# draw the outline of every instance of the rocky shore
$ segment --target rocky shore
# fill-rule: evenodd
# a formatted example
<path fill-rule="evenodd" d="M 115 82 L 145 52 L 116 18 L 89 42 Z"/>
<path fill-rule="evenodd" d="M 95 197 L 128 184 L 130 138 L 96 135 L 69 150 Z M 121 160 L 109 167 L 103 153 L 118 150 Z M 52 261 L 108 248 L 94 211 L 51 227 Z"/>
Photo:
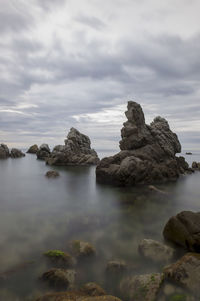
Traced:
<path fill-rule="evenodd" d="M 104 183 L 122 186 L 131 186 L 137 184 L 143 184 L 160 183 L 172 180 L 176 180 L 181 175 L 192 171 L 183 157 L 176 157 L 176 153 L 181 153 L 181 146 L 176 134 L 171 131 L 168 122 L 163 118 L 157 116 L 150 125 L 145 124 L 144 114 L 141 107 L 138 103 L 129 100 L 128 105 L 128 109 L 125 113 L 128 120 L 124 125 L 121 131 L 122 140 L 120 142 L 120 147 L 121 151 L 116 155 L 102 159 L 97 166 L 96 171 L 96 175 L 98 183 Z"/>
<path fill-rule="evenodd" d="M 20 158 L 25 156 L 25 155 L 21 150 L 14 148 L 13 147 L 10 151 L 7 145 L 5 144 L 0 144 L 0 159 L 5 159 L 10 157 L 13 158 Z"/>

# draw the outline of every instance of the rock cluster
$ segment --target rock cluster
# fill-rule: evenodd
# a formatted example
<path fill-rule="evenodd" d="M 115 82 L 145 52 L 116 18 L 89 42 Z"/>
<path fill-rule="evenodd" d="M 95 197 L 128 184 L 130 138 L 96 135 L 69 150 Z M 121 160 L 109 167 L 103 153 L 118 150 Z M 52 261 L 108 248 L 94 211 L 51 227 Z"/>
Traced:
<path fill-rule="evenodd" d="M 124 126 L 121 131 L 122 140 L 120 142 L 120 147 L 121 151 L 116 155 L 102 159 L 96 169 L 97 182 L 106 183 L 125 186 L 129 185 L 153 183 L 177 179 L 179 175 L 189 171 L 189 167 L 184 158 L 182 157 L 176 157 L 175 154 L 181 152 L 181 146 L 176 134 L 171 131 L 168 122 L 163 118 L 157 116 L 150 125 L 145 124 L 144 114 L 141 107 L 138 103 L 129 100 L 128 105 L 128 109 L 125 113 L 128 121 L 124 123 Z"/>
<path fill-rule="evenodd" d="M 36 154 L 37 155 L 37 159 L 44 160 L 49 157 L 49 156 L 51 152 L 49 147 L 48 144 L 42 144 L 39 148 L 39 149 Z"/>
<path fill-rule="evenodd" d="M 65 141 L 65 145 L 58 145 L 54 147 L 53 151 L 50 156 L 46 159 L 46 163 L 50 165 L 84 165 L 97 164 L 99 161 L 97 154 L 94 149 L 91 149 L 91 143 L 89 137 L 81 133 L 77 130 L 75 128 L 71 128 L 69 132 Z"/>
<path fill-rule="evenodd" d="M 14 148 L 10 149 L 12 150 L 10 152 L 8 146 L 4 144 L 0 144 L 0 159 L 5 159 L 9 157 L 13 158 L 17 158 L 24 157 L 25 155 L 21 150 Z"/>

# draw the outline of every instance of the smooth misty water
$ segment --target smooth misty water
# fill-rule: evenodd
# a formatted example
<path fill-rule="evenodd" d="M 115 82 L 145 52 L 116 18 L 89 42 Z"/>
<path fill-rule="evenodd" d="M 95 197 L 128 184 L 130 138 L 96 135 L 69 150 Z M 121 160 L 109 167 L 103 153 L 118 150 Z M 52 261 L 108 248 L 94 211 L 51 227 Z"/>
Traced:
<path fill-rule="evenodd" d="M 38 161 L 34 155 L 28 155 L 21 159 L 14 159 L 0 160 L 0 273 L 8 272 L 0 275 L 0 300 L 16 301 L 21 300 L 32 300 L 33 296 L 50 290 L 46 287 L 40 285 L 39 276 L 49 268 L 42 254 L 49 249 L 69 250 L 69 242 L 74 239 L 79 239 L 91 242 L 97 248 L 97 259 L 80 267 L 79 284 L 89 281 L 95 281 L 104 286 L 112 294 L 112 289 L 107 284 L 105 272 L 106 262 L 111 259 L 124 259 L 132 266 L 135 274 L 146 272 L 157 271 L 160 267 L 148 264 L 141 259 L 137 251 L 138 242 L 144 238 L 152 238 L 162 241 L 162 230 L 168 218 L 182 210 L 190 210 L 199 211 L 200 203 L 200 173 L 182 177 L 175 183 L 171 183 L 158 187 L 169 192 L 167 196 L 158 195 L 149 191 L 147 187 L 127 188 L 119 188 L 96 184 L 95 175 L 95 167 L 52 167 L 60 172 L 60 177 L 55 179 L 48 179 L 44 176 L 49 167 L 42 161 Z M 200 155 L 186 156 L 189 161 L 200 161 Z"/>

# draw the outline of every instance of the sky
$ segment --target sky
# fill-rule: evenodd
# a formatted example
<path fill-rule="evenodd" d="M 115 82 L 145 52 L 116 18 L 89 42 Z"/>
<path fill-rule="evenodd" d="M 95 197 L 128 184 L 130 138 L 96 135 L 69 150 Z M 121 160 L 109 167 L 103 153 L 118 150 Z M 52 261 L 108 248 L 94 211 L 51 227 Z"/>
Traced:
<path fill-rule="evenodd" d="M 122 125 L 126 120 L 124 114 L 128 100 L 134 100 L 141 104 L 146 118 L 146 123 L 150 123 L 155 116 L 159 115 L 167 119 L 172 130 L 177 133 L 184 150 L 200 150 L 200 49 L 200 0 L 106 0 L 0 0 L 0 143 L 6 143 L 10 147 L 24 148 L 34 144 L 48 143 L 51 147 L 57 144 L 63 144 L 69 128 L 74 127 L 90 137 L 93 147 L 97 150 L 118 150 Z"/>

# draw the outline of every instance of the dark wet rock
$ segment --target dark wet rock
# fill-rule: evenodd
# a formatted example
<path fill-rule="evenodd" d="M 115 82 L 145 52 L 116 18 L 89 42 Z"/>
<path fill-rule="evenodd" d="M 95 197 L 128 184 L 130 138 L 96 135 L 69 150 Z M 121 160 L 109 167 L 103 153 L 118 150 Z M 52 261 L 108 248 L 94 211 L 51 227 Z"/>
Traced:
<path fill-rule="evenodd" d="M 140 243 L 138 247 L 139 253 L 144 257 L 147 259 L 148 259 L 157 263 L 161 263 L 163 264 L 168 263 L 173 260 L 175 251 L 174 250 L 174 249 L 164 244 L 154 240 L 150 239 L 143 239 Z"/>
<path fill-rule="evenodd" d="M 161 285 L 163 281 L 163 274 L 156 273 L 154 274 L 149 274 L 133 276 L 127 277 L 122 280 L 120 284 L 120 291 L 125 300 L 144 301 L 149 301 L 156 300 L 156 297 L 159 292 Z"/>
<path fill-rule="evenodd" d="M 96 253 L 96 251 L 93 245 L 87 242 L 78 240 L 74 240 L 73 242 L 72 240 L 71 247 L 72 251 L 75 257 L 80 258 L 84 258 L 94 256 Z"/>
<path fill-rule="evenodd" d="M 39 148 L 39 149 L 36 154 L 37 155 L 37 159 L 44 160 L 49 157 L 49 156 L 51 152 L 49 147 L 48 144 L 42 144 Z"/>
<path fill-rule="evenodd" d="M 200 285 L 200 254 L 196 253 L 187 253 L 180 259 L 175 263 L 165 268 L 164 271 L 165 278 L 175 282 L 177 284 L 191 291 L 191 292 L 200 296 L 200 289 L 199 291 Z"/>
<path fill-rule="evenodd" d="M 8 147 L 6 144 L 0 144 L 0 159 L 5 159 L 9 157 L 10 155 Z"/>
<path fill-rule="evenodd" d="M 49 178 L 55 178 L 59 176 L 60 175 L 57 171 L 51 170 L 50 170 L 46 172 L 45 176 Z"/>
<path fill-rule="evenodd" d="M 183 211 L 175 216 L 171 217 L 167 223 L 164 228 L 163 233 L 165 239 L 174 243 L 190 251 L 200 252 L 200 212 Z"/>
<path fill-rule="evenodd" d="M 37 153 L 39 149 L 37 144 L 35 144 L 31 146 L 30 147 L 27 152 L 27 153 L 36 154 Z"/>
<path fill-rule="evenodd" d="M 122 140 L 120 142 L 120 147 L 121 151 L 116 155 L 102 159 L 96 169 L 97 182 L 106 183 L 117 185 L 134 185 L 139 183 L 146 184 L 163 182 L 177 179 L 179 175 L 190 171 L 188 164 L 183 157 L 176 157 L 175 154 L 181 152 L 181 146 L 176 134 L 171 131 L 168 122 L 163 118 L 157 116 L 151 124 L 146 126 L 143 112 L 141 106 L 137 103 L 129 100 L 128 105 L 128 111 L 125 112 L 128 121 L 124 123 L 124 126 L 121 131 Z"/>
<path fill-rule="evenodd" d="M 75 281 L 76 273 L 74 270 L 66 269 L 62 269 L 54 268 L 46 272 L 42 275 L 41 279 L 46 282 L 52 287 L 60 289 L 61 288 L 70 289 L 74 287 Z"/>
<path fill-rule="evenodd" d="M 200 162 L 195 162 L 195 160 L 192 164 L 192 168 L 195 170 L 199 170 L 200 172 Z"/>
<path fill-rule="evenodd" d="M 83 292 L 87 295 L 92 296 L 102 296 L 106 295 L 106 294 L 103 288 L 102 288 L 97 284 L 93 282 L 89 282 L 82 286 L 81 291 Z"/>
<path fill-rule="evenodd" d="M 35 300 L 38 301 L 122 301 L 118 298 L 113 296 L 108 295 L 100 296 L 91 296 L 83 295 L 81 292 L 77 291 L 72 291 L 70 292 L 51 293 L 50 293 L 43 296 Z"/>
<path fill-rule="evenodd" d="M 91 164 L 96 165 L 99 161 L 98 155 L 97 154 L 94 149 L 91 149 L 91 143 L 89 137 L 81 133 L 77 130 L 75 128 L 71 128 L 69 132 L 65 141 L 65 145 L 59 145 L 55 147 L 54 148 L 52 153 L 48 158 L 46 161 L 47 164 L 52 165 L 91 165 Z"/>
<path fill-rule="evenodd" d="M 50 261 L 54 264 L 59 265 L 63 265 L 69 267 L 74 266 L 76 263 L 76 261 L 69 253 L 58 250 L 50 250 L 46 252 L 45 251 L 44 256 Z"/>
<path fill-rule="evenodd" d="M 25 155 L 21 150 L 14 148 L 12 148 L 10 152 L 10 157 L 13 158 L 20 158 L 25 156 Z"/>
<path fill-rule="evenodd" d="M 123 274 L 126 269 L 127 269 L 127 265 L 125 261 L 123 260 L 112 260 L 108 262 L 106 267 L 106 271 L 108 274 L 115 275 Z"/>

